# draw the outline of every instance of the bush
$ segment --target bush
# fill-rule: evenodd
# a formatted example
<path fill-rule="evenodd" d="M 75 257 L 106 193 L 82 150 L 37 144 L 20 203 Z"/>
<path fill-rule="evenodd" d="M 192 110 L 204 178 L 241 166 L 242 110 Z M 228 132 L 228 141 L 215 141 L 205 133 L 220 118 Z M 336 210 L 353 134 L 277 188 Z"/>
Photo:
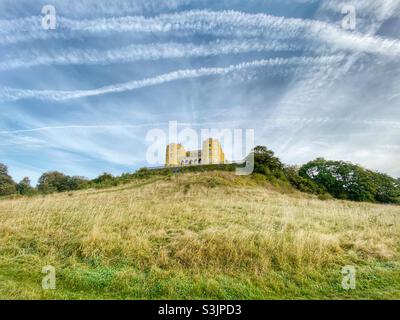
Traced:
<path fill-rule="evenodd" d="M 87 178 L 80 176 L 75 176 L 71 177 L 68 177 L 68 184 L 69 190 L 80 190 L 85 189 L 88 185 L 89 181 Z"/>
<path fill-rule="evenodd" d="M 29 178 L 30 177 L 25 177 L 17 184 L 16 188 L 18 193 L 22 195 L 32 195 L 34 194 L 36 190 L 31 186 L 31 182 Z"/>
<path fill-rule="evenodd" d="M 16 193 L 16 185 L 12 178 L 8 173 L 8 167 L 5 165 L 0 163 L 0 196 L 10 195 Z"/>
<path fill-rule="evenodd" d="M 107 182 L 114 179 L 113 175 L 109 173 L 104 173 L 102 174 L 96 178 L 92 180 L 95 183 L 101 184 L 102 183 Z"/>
<path fill-rule="evenodd" d="M 266 175 L 269 179 L 274 177 L 279 179 L 284 177 L 283 169 L 284 167 L 282 163 L 278 158 L 274 156 L 274 152 L 268 149 L 264 146 L 258 146 L 253 149 L 252 153 L 254 154 L 254 173 L 260 173 Z"/>
<path fill-rule="evenodd" d="M 141 178 L 147 178 L 151 176 L 152 174 L 151 170 L 150 170 L 146 168 L 140 168 L 135 174 L 136 177 Z"/>
<path fill-rule="evenodd" d="M 77 176 L 73 177 L 68 176 L 62 173 L 57 171 L 52 172 L 48 172 L 43 174 L 39 179 L 37 189 L 42 193 L 48 194 L 49 193 L 70 191 L 82 189 L 86 187 L 89 181 L 86 178 Z"/>
<path fill-rule="evenodd" d="M 67 191 L 69 190 L 68 181 L 68 177 L 62 173 L 57 171 L 53 171 L 51 172 L 47 172 L 42 175 L 39 179 L 38 184 L 38 190 L 43 193 L 47 194 L 48 193 Z"/>
<path fill-rule="evenodd" d="M 327 193 L 326 189 L 322 186 L 307 178 L 305 178 L 299 175 L 299 169 L 295 166 L 288 166 L 284 168 L 285 175 L 287 179 L 293 187 L 294 187 L 300 191 L 308 193 L 310 193 L 318 195 L 323 195 Z"/>

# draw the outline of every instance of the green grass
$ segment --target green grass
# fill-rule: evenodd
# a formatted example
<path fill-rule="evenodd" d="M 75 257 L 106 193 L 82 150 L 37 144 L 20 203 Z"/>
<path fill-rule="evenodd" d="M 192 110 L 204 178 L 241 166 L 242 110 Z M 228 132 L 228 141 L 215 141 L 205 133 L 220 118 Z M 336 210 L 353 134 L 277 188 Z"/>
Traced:
<path fill-rule="evenodd" d="M 399 299 L 400 295 L 400 267 L 398 263 L 386 266 L 378 263 L 373 265 L 359 267 L 357 271 L 357 286 L 355 290 L 345 291 L 341 286 L 341 266 L 331 267 L 324 270 L 306 270 L 302 273 L 291 274 L 287 272 L 272 270 L 268 272 L 249 276 L 248 274 L 210 273 L 206 271 L 189 272 L 182 270 L 173 271 L 154 268 L 143 270 L 125 266 L 115 267 L 100 266 L 96 267 L 75 264 L 62 266 L 55 264 L 57 271 L 57 290 L 43 290 L 40 285 L 43 274 L 38 272 L 46 261 L 30 261 L 35 259 L 28 259 L 25 263 L 21 261 L 10 264 L 2 263 L 0 280 L 2 284 L 0 292 L 3 299 Z"/>
<path fill-rule="evenodd" d="M 273 186 L 260 177 L 238 177 L 228 172 L 208 172 L 152 177 L 114 188 L 4 200 L 0 201 L 0 297 L 4 299 L 400 299 L 400 207 L 332 200 L 321 200 L 279 185 Z M 356 289 L 347 291 L 341 288 L 341 268 L 346 265 L 356 266 Z M 53 290 L 42 290 L 42 268 L 50 264 L 56 268 L 57 289 Z"/>

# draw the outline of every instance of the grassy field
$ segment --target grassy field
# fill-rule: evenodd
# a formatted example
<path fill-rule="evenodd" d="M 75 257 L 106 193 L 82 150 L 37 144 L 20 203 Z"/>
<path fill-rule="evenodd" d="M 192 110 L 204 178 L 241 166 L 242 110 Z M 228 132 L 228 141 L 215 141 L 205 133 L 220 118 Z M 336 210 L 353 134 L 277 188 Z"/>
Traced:
<path fill-rule="evenodd" d="M 311 196 L 269 185 L 260 177 L 239 177 L 227 172 L 198 173 L 136 180 L 131 184 L 109 189 L 83 191 L 25 198 L 0 200 L 0 298 L 7 299 L 280 299 L 400 299 L 400 206 L 379 205 L 332 200 L 323 201 Z M 342 276 L 341 270 L 346 264 L 356 267 L 356 289 L 347 291 L 341 287 Z M 56 268 L 57 281 L 55 290 L 42 290 L 42 266 L 51 265 Z"/>

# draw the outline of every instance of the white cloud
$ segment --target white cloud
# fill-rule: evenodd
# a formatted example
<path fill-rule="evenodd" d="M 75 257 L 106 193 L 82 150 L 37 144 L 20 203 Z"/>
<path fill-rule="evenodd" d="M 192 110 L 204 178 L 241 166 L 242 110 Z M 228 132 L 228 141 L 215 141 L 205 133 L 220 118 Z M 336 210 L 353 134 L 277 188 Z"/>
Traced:
<path fill-rule="evenodd" d="M 94 34 L 102 35 L 113 32 L 165 33 L 172 32 L 176 34 L 199 33 L 211 34 L 217 36 L 233 35 L 245 37 L 257 37 L 262 36 L 287 38 L 302 37 L 308 39 L 321 41 L 337 49 L 359 51 L 382 55 L 395 56 L 400 56 L 400 41 L 393 39 L 386 39 L 382 37 L 347 31 L 337 26 L 322 21 L 280 17 L 264 14 L 252 14 L 235 11 L 220 11 L 196 10 L 170 14 L 165 14 L 152 18 L 148 18 L 141 16 L 132 16 L 86 20 L 75 20 L 59 17 L 58 22 L 58 32 L 49 33 L 41 29 L 40 22 L 40 17 L 32 17 L 13 20 L 0 20 L 0 32 L 3 42 L 15 42 L 23 40 L 27 36 L 23 33 L 28 33 L 32 39 L 40 39 L 48 37 L 66 36 L 77 33 Z"/>
<path fill-rule="evenodd" d="M 194 69 L 188 69 L 180 70 L 160 75 L 142 80 L 136 80 L 124 83 L 102 87 L 97 89 L 89 90 L 64 91 L 42 90 L 29 90 L 9 88 L 7 87 L 0 88 L 0 98 L 3 100 L 17 100 L 27 98 L 32 98 L 57 101 L 71 99 L 93 96 L 112 93 L 131 91 L 142 88 L 185 79 L 191 79 L 209 76 L 223 75 L 247 69 L 261 67 L 267 67 L 291 65 L 307 65 L 326 64 L 330 65 L 341 60 L 342 56 L 326 56 L 317 58 L 309 57 L 277 58 L 252 61 L 226 67 L 214 67 Z"/>
<path fill-rule="evenodd" d="M 236 54 L 252 52 L 273 51 L 292 51 L 301 49 L 299 45 L 272 40 L 261 40 L 252 39 L 248 40 L 225 40 L 215 41 L 203 44 L 183 43 L 158 43 L 139 45 L 132 45 L 125 47 L 103 51 L 94 49 L 65 49 L 57 51 L 35 51 L 23 53 L 19 52 L 8 53 L 11 59 L 0 61 L 0 70 L 6 70 L 18 68 L 45 65 L 96 64 L 105 64 L 146 60 L 173 59 L 181 58 L 204 57 L 228 54 Z"/>
<path fill-rule="evenodd" d="M 0 134 L 9 134 L 28 133 L 44 131 L 59 130 L 80 129 L 84 130 L 88 129 L 101 130 L 105 129 L 109 130 L 127 128 L 139 128 L 162 125 L 166 123 L 147 123 L 149 124 L 126 125 L 121 124 L 115 125 L 70 125 L 54 126 L 36 127 L 38 128 L 23 129 L 4 131 L 0 131 Z M 27 143 L 31 142 L 28 138 Z"/>

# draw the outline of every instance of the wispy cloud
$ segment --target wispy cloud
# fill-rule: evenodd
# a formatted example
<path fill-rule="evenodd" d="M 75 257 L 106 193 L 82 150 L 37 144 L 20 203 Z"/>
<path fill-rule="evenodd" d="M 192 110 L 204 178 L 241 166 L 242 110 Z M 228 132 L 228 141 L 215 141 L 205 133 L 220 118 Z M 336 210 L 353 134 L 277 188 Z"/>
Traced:
<path fill-rule="evenodd" d="M 358 124 L 373 126 L 378 128 L 381 127 L 390 127 L 400 129 L 400 121 L 394 121 L 370 119 L 358 119 L 319 117 L 289 117 L 285 118 L 275 118 L 273 119 L 269 118 L 253 120 L 253 122 L 259 122 L 279 125 L 279 126 L 305 124 L 315 123 L 320 124 L 335 123 L 339 122 L 343 123 Z M 14 135 L 22 133 L 32 133 L 44 131 L 60 131 L 73 129 L 92 130 L 101 130 L 105 129 L 110 130 L 150 128 L 151 127 L 160 127 L 167 126 L 170 122 L 161 122 L 157 123 L 153 122 L 151 123 L 147 123 L 131 125 L 127 124 L 105 124 L 83 125 L 44 126 L 35 128 L 23 129 L 4 131 L 0 131 L 0 134 L 9 135 Z M 201 127 L 205 128 L 211 126 L 224 126 L 226 123 L 222 121 L 205 121 L 203 122 L 177 122 L 177 126 L 190 127 Z M 26 143 L 31 143 L 30 137 L 19 137 L 22 138 L 26 138 Z"/>
<path fill-rule="evenodd" d="M 30 133 L 44 131 L 58 130 L 79 129 L 93 129 L 98 130 L 107 129 L 111 129 L 134 128 L 139 128 L 164 125 L 167 123 L 150 123 L 146 124 L 128 125 L 124 124 L 110 125 L 72 125 L 54 126 L 36 127 L 38 128 L 23 129 L 4 131 L 0 131 L 0 134 L 5 134 L 10 135 L 8 134 Z"/>
<path fill-rule="evenodd" d="M 174 59 L 181 58 L 206 57 L 228 54 L 238 54 L 252 52 L 279 51 L 293 51 L 303 49 L 307 49 L 295 44 L 272 40 L 264 40 L 251 39 L 247 40 L 226 40 L 214 41 L 203 44 L 190 44 L 172 42 L 168 43 L 158 43 L 139 45 L 132 45 L 120 48 L 110 50 L 82 49 L 66 49 L 54 51 L 46 51 L 12 52 L 7 55 L 13 58 L 0 62 L 0 70 L 8 70 L 17 68 L 38 66 L 43 65 L 89 65 L 100 64 L 123 63 L 144 60 Z"/>
<path fill-rule="evenodd" d="M 261 67 L 269 67 L 289 65 L 293 64 L 298 65 L 304 65 L 329 64 L 340 62 L 343 57 L 339 56 L 307 57 L 278 58 L 258 60 L 225 67 L 216 67 L 193 69 L 185 69 L 172 72 L 141 80 L 135 80 L 124 83 L 107 86 L 96 89 L 90 90 L 62 91 L 46 90 L 31 90 L 17 89 L 5 87 L 0 88 L 0 99 L 5 100 L 15 100 L 31 98 L 56 101 L 101 95 L 111 93 L 131 91 L 142 88 L 185 79 L 191 79 L 209 76 L 223 75 L 247 69 Z"/>
<path fill-rule="evenodd" d="M 345 62 L 338 67 L 331 65 L 327 65 L 317 72 L 311 71 L 301 75 L 281 100 L 272 114 L 272 118 L 306 116 L 313 114 L 339 114 L 349 101 L 354 99 L 347 94 L 343 99 L 332 87 L 337 87 L 349 77 L 353 77 L 357 65 L 364 65 L 366 61 L 364 53 L 379 53 L 378 59 L 369 61 L 376 64 L 389 62 L 388 56 L 394 57 L 399 55 L 399 41 L 395 40 L 395 46 L 391 48 L 389 43 L 383 43 L 389 40 L 375 35 L 384 21 L 396 12 L 394 8 L 398 7 L 398 1 L 388 0 L 385 6 L 378 6 L 372 1 L 363 0 L 356 4 L 358 15 L 366 15 L 373 21 L 361 26 L 365 34 L 346 32 L 344 36 L 332 29 L 321 33 L 322 37 L 332 36 L 331 43 L 336 43 L 340 48 L 349 43 L 356 50 L 346 56 Z M 284 140 L 279 144 L 278 152 L 282 153 L 289 152 L 305 131 L 312 126 L 311 123 L 305 122 L 296 126 L 290 126 L 285 131 L 286 135 Z M 344 3 L 340 0 L 332 0 L 323 4 L 319 11 L 340 9 Z M 343 85 L 339 91 L 341 93 L 348 92 L 349 88 Z M 339 110 L 334 110 L 324 107 L 329 103 Z M 368 104 L 359 100 L 354 104 Z M 384 83 L 387 79 L 381 79 Z"/>
<path fill-rule="evenodd" d="M 396 33 L 399 21 L 399 0 L 359 0 L 353 3 L 357 11 L 357 25 L 356 32 L 341 29 L 341 8 L 349 3 L 345 0 L 273 0 L 266 1 L 159 0 L 90 0 L 78 3 L 65 0 L 55 0 L 59 23 L 56 30 L 42 30 L 40 8 L 45 0 L 35 2 L 2 0 L 0 4 L 0 15 L 9 20 L 0 20 L 0 93 L 0 156 L 16 176 L 27 175 L 23 166 L 29 163 L 38 174 L 47 170 L 60 170 L 67 173 L 95 176 L 104 171 L 119 173 L 145 165 L 145 133 L 151 128 L 166 128 L 169 120 L 176 120 L 190 127 L 231 128 L 254 128 L 256 133 L 256 143 L 269 146 L 286 163 L 303 163 L 317 156 L 353 161 L 398 176 L 399 90 L 399 39 Z M 131 94 L 110 94 L 138 90 Z M 293 1 L 302 10 L 294 11 Z M 92 99 L 70 99 L 97 96 Z M 203 121 L 215 121 L 206 125 Z"/>
<path fill-rule="evenodd" d="M 5 16 L 15 16 L 16 11 L 17 12 L 25 13 L 33 5 L 40 8 L 44 5 L 51 4 L 55 6 L 58 13 L 78 19 L 92 17 L 105 16 L 112 17 L 122 15 L 120 14 L 129 15 L 136 14 L 136 15 L 160 13 L 178 9 L 183 6 L 186 6 L 195 2 L 199 3 L 207 0 L 87 0 L 83 1 L 55 0 L 50 1 L 44 0 L 36 0 L 33 4 L 31 0 L 20 0 L 16 1 L 12 0 L 2 0 L 0 3 L 0 12 Z"/>
<path fill-rule="evenodd" d="M 27 32 L 32 39 L 40 39 L 48 37 L 64 37 L 73 36 L 79 33 L 102 35 L 115 32 L 163 33 L 170 32 L 184 36 L 191 33 L 211 34 L 217 36 L 266 37 L 279 37 L 284 39 L 298 37 L 306 38 L 321 41 L 337 49 L 359 51 L 383 55 L 400 56 L 400 41 L 381 37 L 346 31 L 337 26 L 322 21 L 280 17 L 264 14 L 252 14 L 235 11 L 220 11 L 196 10 L 170 14 L 166 14 L 151 18 L 140 16 L 133 16 L 84 20 L 75 20 L 59 17 L 58 22 L 58 32 L 47 32 L 41 28 L 40 21 L 41 17 L 33 17 L 11 20 L 0 20 L 0 33 L 4 42 L 16 42 L 25 40 Z"/>

